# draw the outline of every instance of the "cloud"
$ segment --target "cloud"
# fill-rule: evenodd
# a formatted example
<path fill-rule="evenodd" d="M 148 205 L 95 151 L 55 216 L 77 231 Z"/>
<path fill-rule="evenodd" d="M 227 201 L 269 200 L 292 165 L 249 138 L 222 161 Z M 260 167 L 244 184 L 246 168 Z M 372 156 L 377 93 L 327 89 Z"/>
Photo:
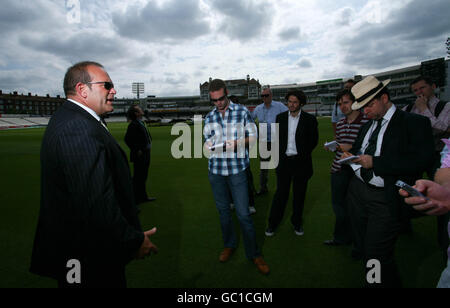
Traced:
<path fill-rule="evenodd" d="M 281 31 L 278 35 L 283 41 L 294 40 L 300 39 L 301 35 L 301 32 L 300 27 L 298 27 L 294 26 L 294 27 L 287 28 Z"/>
<path fill-rule="evenodd" d="M 69 23 L 67 1 L 53 0 L 15 1 L 8 0 L 2 2 L 0 13 L 0 33 L 3 44 L 0 50 L 0 87 L 4 92 L 13 91 L 38 93 L 42 95 L 62 92 L 62 79 L 68 66 L 81 60 L 94 60 L 103 64 L 118 87 L 119 96 L 131 96 L 130 85 L 133 81 L 145 82 L 147 95 L 182 95 L 199 94 L 198 86 L 211 76 L 225 79 L 244 78 L 247 74 L 265 84 L 297 83 L 347 77 L 359 74 L 375 73 L 404 66 L 417 65 L 422 61 L 446 56 L 445 42 L 450 28 L 448 0 L 436 0 L 424 2 L 417 0 L 348 0 L 344 1 L 316 0 L 181 0 L 99 0 L 81 1 L 81 23 Z"/>
<path fill-rule="evenodd" d="M 213 11 L 217 12 L 225 17 L 219 27 L 219 33 L 225 33 L 231 40 L 237 40 L 241 42 L 246 42 L 261 37 L 266 31 L 269 32 L 273 21 L 273 5 L 267 1 L 241 0 L 229 0 L 225 1 L 219 0 L 210 0 L 211 7 Z"/>
<path fill-rule="evenodd" d="M 87 59 L 104 63 L 109 59 L 119 59 L 127 56 L 126 52 L 126 48 L 123 43 L 117 42 L 113 39 L 106 37 L 99 33 L 80 33 L 64 38 L 49 36 L 39 38 L 28 35 L 23 35 L 19 41 L 25 47 L 29 48 L 63 58 L 70 63 L 74 63 Z"/>
<path fill-rule="evenodd" d="M 45 1 L 35 0 L 37 1 L 2 1 L 0 13 L 0 34 L 3 36 L 9 33 L 14 32 L 21 31 L 21 29 L 28 29 L 34 32 L 49 30 L 62 23 L 56 18 L 58 15 L 58 7 L 52 6 L 52 4 Z M 48 18 L 43 19 L 42 16 L 43 12 Z M 59 13 L 59 17 L 64 16 Z"/>
<path fill-rule="evenodd" d="M 351 8 L 347 7 L 342 9 L 341 9 L 336 18 L 335 23 L 336 25 L 341 26 L 349 26 L 351 23 L 355 15 L 355 11 Z"/>
<path fill-rule="evenodd" d="M 298 67 L 303 68 L 311 68 L 312 66 L 312 64 L 310 60 L 306 59 L 302 59 L 297 65 Z"/>
<path fill-rule="evenodd" d="M 448 1 L 444 0 L 428 1 L 414 0 L 409 2 L 403 7 L 392 10 L 383 21 L 370 23 L 364 20 L 360 23 L 358 30 L 343 36 L 339 43 L 343 56 L 343 62 L 348 65 L 357 66 L 367 69 L 381 70 L 388 67 L 420 62 L 423 59 L 445 56 L 440 50 L 439 43 L 444 48 L 445 38 L 450 28 L 450 20 L 447 15 L 448 11 Z"/>
<path fill-rule="evenodd" d="M 135 5 L 128 7 L 125 13 L 114 13 L 112 17 L 112 22 L 114 27 L 118 34 L 124 37 L 144 42 L 156 42 L 179 43 L 183 41 L 191 40 L 209 33 L 211 28 L 205 19 L 206 16 L 201 11 L 198 0 L 186 0 L 180 1 L 174 0 L 170 0 L 159 6 L 155 1 L 148 2 L 143 8 Z"/>

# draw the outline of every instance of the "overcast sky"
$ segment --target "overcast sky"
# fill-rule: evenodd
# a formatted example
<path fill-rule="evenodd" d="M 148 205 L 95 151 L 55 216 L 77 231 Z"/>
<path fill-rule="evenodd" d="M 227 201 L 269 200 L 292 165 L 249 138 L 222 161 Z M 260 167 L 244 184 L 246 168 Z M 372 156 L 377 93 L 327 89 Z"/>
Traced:
<path fill-rule="evenodd" d="M 94 60 L 103 64 L 114 81 L 119 97 L 132 97 L 131 82 L 145 82 L 145 95 L 169 96 L 180 95 L 199 95 L 199 85 L 210 78 L 243 79 L 248 75 L 264 84 L 304 83 L 337 78 L 347 78 L 357 74 L 368 74 L 418 64 L 422 61 L 446 56 L 445 41 L 450 35 L 450 6 L 448 0 L 214 0 L 131 0 L 127 1 L 105 0 L 0 0 L 0 88 L 5 92 L 62 95 L 62 81 L 66 70 L 70 65 L 83 60 Z"/>

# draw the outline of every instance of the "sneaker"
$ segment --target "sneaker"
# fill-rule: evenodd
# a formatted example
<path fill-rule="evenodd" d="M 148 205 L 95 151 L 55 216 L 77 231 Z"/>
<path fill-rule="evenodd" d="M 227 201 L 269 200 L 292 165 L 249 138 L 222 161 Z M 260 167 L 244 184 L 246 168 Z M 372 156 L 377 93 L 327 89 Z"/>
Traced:
<path fill-rule="evenodd" d="M 253 206 L 249 206 L 249 210 L 250 214 L 255 214 L 256 212 L 256 208 Z"/>
<path fill-rule="evenodd" d="M 274 235 L 275 234 L 273 229 L 269 227 L 269 228 L 266 229 L 265 234 L 266 236 L 270 237 Z"/>
<path fill-rule="evenodd" d="M 297 236 L 303 236 L 304 234 L 304 232 L 303 227 L 297 227 L 299 228 L 295 228 L 294 231 Z"/>

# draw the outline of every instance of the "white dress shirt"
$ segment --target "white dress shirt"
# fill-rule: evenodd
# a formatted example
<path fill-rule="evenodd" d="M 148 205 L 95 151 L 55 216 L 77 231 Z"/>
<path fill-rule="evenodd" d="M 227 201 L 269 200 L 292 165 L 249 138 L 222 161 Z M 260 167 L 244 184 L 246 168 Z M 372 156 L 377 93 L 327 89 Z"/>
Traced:
<path fill-rule="evenodd" d="M 300 111 L 296 117 L 292 116 L 290 111 L 289 113 L 288 120 L 288 141 L 286 153 L 287 156 L 293 156 L 298 155 L 295 136 L 296 136 L 297 127 L 299 122 L 301 111 Z"/>
<path fill-rule="evenodd" d="M 396 110 L 395 104 L 386 112 L 387 113 L 383 116 L 382 125 L 378 137 L 377 141 L 377 145 L 374 157 L 378 157 L 380 156 L 383 139 L 385 133 L 390 121 Z M 368 131 L 365 137 L 361 147 L 361 151 L 360 155 L 362 155 L 368 146 L 369 144 L 369 140 L 372 134 L 376 128 L 377 122 L 374 120 L 372 125 Z M 374 176 L 369 183 L 375 186 L 380 187 L 384 187 L 384 181 L 381 177 L 374 175 Z M 356 176 L 363 181 L 364 181 L 361 176 L 361 168 L 355 171 Z"/>
<path fill-rule="evenodd" d="M 96 120 L 100 122 L 105 129 L 109 131 L 105 125 L 103 123 L 98 115 L 93 110 L 86 106 L 72 99 L 66 99 L 69 101 L 77 105 L 82 108 L 95 118 Z"/>

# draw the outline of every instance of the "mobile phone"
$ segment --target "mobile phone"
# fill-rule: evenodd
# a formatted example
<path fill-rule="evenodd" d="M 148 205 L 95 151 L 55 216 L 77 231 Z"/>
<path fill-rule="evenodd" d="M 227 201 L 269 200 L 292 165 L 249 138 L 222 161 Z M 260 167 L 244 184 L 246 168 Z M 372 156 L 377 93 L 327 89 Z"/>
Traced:
<path fill-rule="evenodd" d="M 417 190 L 400 180 L 396 182 L 396 186 L 397 186 L 409 193 L 410 196 L 415 197 L 421 197 L 427 199 L 425 200 L 429 200 L 429 198 L 428 198 Z"/>

